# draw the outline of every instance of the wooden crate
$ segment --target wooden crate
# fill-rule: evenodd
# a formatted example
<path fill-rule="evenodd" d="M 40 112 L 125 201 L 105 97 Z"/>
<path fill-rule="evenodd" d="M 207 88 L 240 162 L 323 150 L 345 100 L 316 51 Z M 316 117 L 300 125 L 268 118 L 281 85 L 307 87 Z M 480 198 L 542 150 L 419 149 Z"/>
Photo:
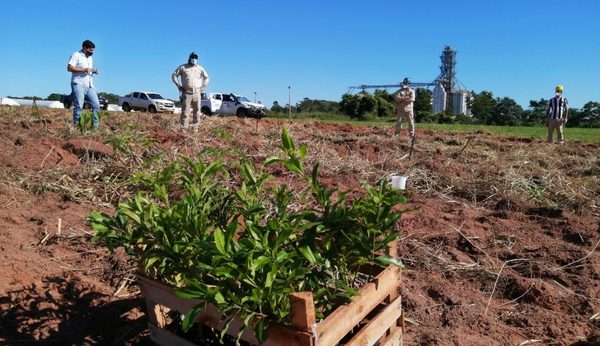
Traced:
<path fill-rule="evenodd" d="M 308 291 L 290 294 L 292 327 L 278 325 L 269 329 L 269 338 L 262 344 L 272 346 L 308 346 L 359 345 L 363 346 L 374 345 L 402 345 L 403 321 L 401 298 L 398 294 L 401 277 L 401 269 L 395 266 L 389 266 L 378 274 L 371 282 L 361 288 L 358 295 L 352 298 L 351 302 L 338 308 L 320 322 L 316 323 L 312 293 Z M 149 324 L 152 333 L 151 340 L 160 345 L 173 345 L 190 346 L 194 344 L 164 329 L 168 322 L 167 313 L 171 309 L 183 314 L 200 301 L 178 298 L 171 287 L 139 275 L 138 280 L 147 305 Z M 206 310 L 198 316 L 197 322 L 221 331 L 224 326 L 220 323 L 221 315 L 212 304 L 208 304 Z M 235 319 L 230 325 L 227 333 L 235 337 L 242 325 L 241 319 Z M 250 330 L 245 330 L 240 338 L 253 345 L 260 345 Z"/>

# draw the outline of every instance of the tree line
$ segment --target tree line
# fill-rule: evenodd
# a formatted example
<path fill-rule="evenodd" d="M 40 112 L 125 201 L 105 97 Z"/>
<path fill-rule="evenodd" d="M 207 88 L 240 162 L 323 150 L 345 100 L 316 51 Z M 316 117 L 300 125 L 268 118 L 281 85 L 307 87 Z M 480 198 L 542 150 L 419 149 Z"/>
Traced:
<path fill-rule="evenodd" d="M 98 93 L 98 96 L 102 96 L 105 97 L 109 104 L 117 104 L 118 102 L 118 98 L 119 96 L 115 94 L 103 92 Z M 57 93 L 52 93 L 45 99 L 47 100 L 56 101 L 60 101 L 60 98 L 61 94 Z M 28 97 L 23 97 L 26 98 Z"/>
<path fill-rule="evenodd" d="M 507 97 L 495 97 L 491 91 L 483 91 L 479 93 L 472 92 L 467 101 L 468 105 L 472 112 L 472 116 L 462 115 L 455 115 L 448 111 L 434 114 L 432 106 L 433 95 L 428 89 L 417 88 L 414 106 L 416 122 L 477 124 L 515 126 L 537 126 L 544 123 L 549 100 L 542 98 L 538 100 L 530 100 L 528 109 L 523 109 L 514 99 Z M 334 101 L 316 100 L 305 98 L 291 107 L 291 112 L 308 114 L 323 113 L 341 115 L 360 120 L 395 117 L 395 102 L 393 95 L 384 90 L 377 90 L 372 94 L 361 92 L 357 94 L 344 93 L 339 102 Z M 588 101 L 581 109 L 575 108 L 569 108 L 569 126 L 580 127 L 591 127 L 600 128 L 600 102 Z M 281 106 L 276 100 L 270 109 L 271 113 L 287 113 L 290 105 Z"/>

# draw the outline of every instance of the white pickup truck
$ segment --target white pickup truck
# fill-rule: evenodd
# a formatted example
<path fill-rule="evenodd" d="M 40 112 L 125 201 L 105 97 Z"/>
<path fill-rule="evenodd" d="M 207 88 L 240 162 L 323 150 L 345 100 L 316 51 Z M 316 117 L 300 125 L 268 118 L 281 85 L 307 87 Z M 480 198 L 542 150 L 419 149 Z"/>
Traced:
<path fill-rule="evenodd" d="M 146 111 L 151 113 L 162 112 L 168 112 L 173 113 L 175 110 L 175 105 L 173 101 L 164 98 L 159 94 L 151 92 L 133 92 L 118 98 L 118 105 L 122 107 L 123 111 L 127 112 L 134 110 Z"/>
<path fill-rule="evenodd" d="M 266 112 L 266 107 L 259 103 L 254 103 L 243 96 L 230 93 L 201 93 L 201 112 L 208 115 L 235 115 L 239 117 L 253 117 L 260 118 L 265 116 Z"/>

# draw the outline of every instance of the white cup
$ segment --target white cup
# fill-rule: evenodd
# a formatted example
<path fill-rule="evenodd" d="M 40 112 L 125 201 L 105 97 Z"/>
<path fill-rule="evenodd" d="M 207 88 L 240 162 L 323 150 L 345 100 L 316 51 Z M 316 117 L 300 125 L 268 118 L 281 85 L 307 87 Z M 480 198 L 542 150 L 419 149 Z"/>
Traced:
<path fill-rule="evenodd" d="M 408 176 L 394 175 L 390 177 L 390 182 L 392 189 L 397 190 L 404 190 L 406 187 L 406 182 L 408 178 Z"/>

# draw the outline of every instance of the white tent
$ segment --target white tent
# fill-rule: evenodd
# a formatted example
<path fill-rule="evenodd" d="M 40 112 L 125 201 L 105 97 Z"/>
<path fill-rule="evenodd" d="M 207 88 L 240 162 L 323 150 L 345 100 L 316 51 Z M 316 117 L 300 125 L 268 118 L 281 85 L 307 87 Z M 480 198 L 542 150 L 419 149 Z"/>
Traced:
<path fill-rule="evenodd" d="M 121 107 L 115 104 L 108 104 L 108 106 L 107 110 L 110 111 L 123 111 Z"/>
<path fill-rule="evenodd" d="M 20 106 L 20 104 L 16 101 L 12 99 L 8 98 L 0 98 L 0 105 L 16 106 Z"/>
<path fill-rule="evenodd" d="M 35 100 L 35 105 L 37 105 L 37 107 L 44 108 L 63 108 L 64 110 L 64 106 L 61 102 L 57 101 Z M 13 99 L 21 106 L 33 106 L 34 104 L 34 100 L 24 99 Z"/>

